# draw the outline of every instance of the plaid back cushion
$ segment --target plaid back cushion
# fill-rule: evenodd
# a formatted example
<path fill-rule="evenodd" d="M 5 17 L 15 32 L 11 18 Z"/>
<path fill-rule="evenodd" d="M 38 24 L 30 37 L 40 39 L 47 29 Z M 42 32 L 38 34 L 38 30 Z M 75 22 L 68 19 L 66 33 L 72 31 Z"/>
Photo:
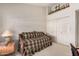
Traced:
<path fill-rule="evenodd" d="M 35 38 L 35 32 L 22 32 L 22 36 L 23 35 L 25 39 Z"/>
<path fill-rule="evenodd" d="M 35 38 L 43 36 L 45 34 L 42 32 L 36 32 L 35 34 Z"/>
<path fill-rule="evenodd" d="M 44 33 L 42 32 L 37 32 L 33 31 L 35 32 L 22 32 L 22 36 L 23 35 L 25 39 L 36 38 L 44 35 Z"/>
<path fill-rule="evenodd" d="M 28 37 L 28 33 L 27 32 L 23 32 L 22 34 L 26 40 Z"/>

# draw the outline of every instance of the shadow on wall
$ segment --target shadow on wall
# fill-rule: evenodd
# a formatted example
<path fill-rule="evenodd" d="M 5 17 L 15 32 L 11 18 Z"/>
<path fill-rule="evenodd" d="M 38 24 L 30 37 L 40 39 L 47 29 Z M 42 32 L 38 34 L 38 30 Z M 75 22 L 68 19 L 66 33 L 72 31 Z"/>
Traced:
<path fill-rule="evenodd" d="M 57 37 L 53 36 L 50 35 L 52 39 L 52 42 L 57 42 L 56 38 Z"/>
<path fill-rule="evenodd" d="M 51 35 L 48 33 L 46 34 L 49 35 L 51 37 L 52 41 L 53 42 L 57 42 L 56 37 Z"/>

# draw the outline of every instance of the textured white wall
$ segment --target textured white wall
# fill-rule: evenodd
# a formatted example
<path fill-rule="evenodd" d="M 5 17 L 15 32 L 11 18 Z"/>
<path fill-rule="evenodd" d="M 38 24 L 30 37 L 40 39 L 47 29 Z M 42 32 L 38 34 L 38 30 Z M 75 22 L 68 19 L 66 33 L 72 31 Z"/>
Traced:
<path fill-rule="evenodd" d="M 26 31 L 28 32 L 29 31 L 42 31 L 46 32 L 46 9 L 41 7 L 32 6 L 31 4 L 31 6 L 26 4 L 0 4 L 1 11 L 0 12 L 2 12 L 2 14 L 3 20 L 2 18 L 3 22 L 3 28 L 4 30 L 2 31 L 9 29 L 13 31 L 15 36 L 18 36 L 19 33 Z"/>

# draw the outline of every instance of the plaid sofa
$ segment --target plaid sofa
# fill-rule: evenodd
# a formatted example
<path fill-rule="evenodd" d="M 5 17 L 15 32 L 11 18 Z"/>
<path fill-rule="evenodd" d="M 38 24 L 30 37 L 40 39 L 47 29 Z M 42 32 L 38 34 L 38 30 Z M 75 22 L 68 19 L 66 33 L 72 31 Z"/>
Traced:
<path fill-rule="evenodd" d="M 18 44 L 19 42 L 18 47 L 19 49 L 18 50 L 23 56 L 28 55 L 26 56 L 31 56 L 32 55 L 36 52 L 40 51 L 49 46 L 52 45 L 52 41 L 51 37 L 42 32 L 37 32 L 33 31 L 35 32 L 23 32 L 20 34 L 19 35 L 19 40 Z"/>

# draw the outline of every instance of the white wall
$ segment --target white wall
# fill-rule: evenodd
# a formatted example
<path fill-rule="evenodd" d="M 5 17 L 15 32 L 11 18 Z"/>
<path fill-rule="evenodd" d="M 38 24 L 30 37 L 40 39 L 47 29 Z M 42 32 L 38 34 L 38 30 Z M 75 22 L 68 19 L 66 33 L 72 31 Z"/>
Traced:
<path fill-rule="evenodd" d="M 75 9 L 76 11 L 79 7 L 77 9 L 76 5 L 77 7 L 79 4 L 70 4 L 70 7 L 67 8 L 59 11 L 50 15 L 47 16 L 47 32 L 53 36 L 57 37 L 56 38 L 56 41 L 63 44 L 68 45 L 71 43 L 74 45 L 76 45 L 75 41 L 76 43 L 76 24 L 75 13 Z"/>
<path fill-rule="evenodd" d="M 3 20 L 1 13 L 0 14 L 0 35 L 3 30 L 3 22 L 2 18 Z"/>
<path fill-rule="evenodd" d="M 0 4 L 0 10 L 1 8 L 0 12 L 2 12 L 2 14 L 1 14 L 3 18 L 2 21 L 3 19 L 3 31 L 9 29 L 13 31 L 15 36 L 18 36 L 19 33 L 26 31 L 28 32 L 29 31 L 42 31 L 46 32 L 46 9 L 41 7 L 31 6 L 33 5 L 21 4 Z"/>
<path fill-rule="evenodd" d="M 77 10 L 76 13 L 76 29 L 77 33 L 76 31 L 77 39 L 76 43 L 77 41 L 78 44 L 77 45 L 79 48 L 79 10 Z"/>

